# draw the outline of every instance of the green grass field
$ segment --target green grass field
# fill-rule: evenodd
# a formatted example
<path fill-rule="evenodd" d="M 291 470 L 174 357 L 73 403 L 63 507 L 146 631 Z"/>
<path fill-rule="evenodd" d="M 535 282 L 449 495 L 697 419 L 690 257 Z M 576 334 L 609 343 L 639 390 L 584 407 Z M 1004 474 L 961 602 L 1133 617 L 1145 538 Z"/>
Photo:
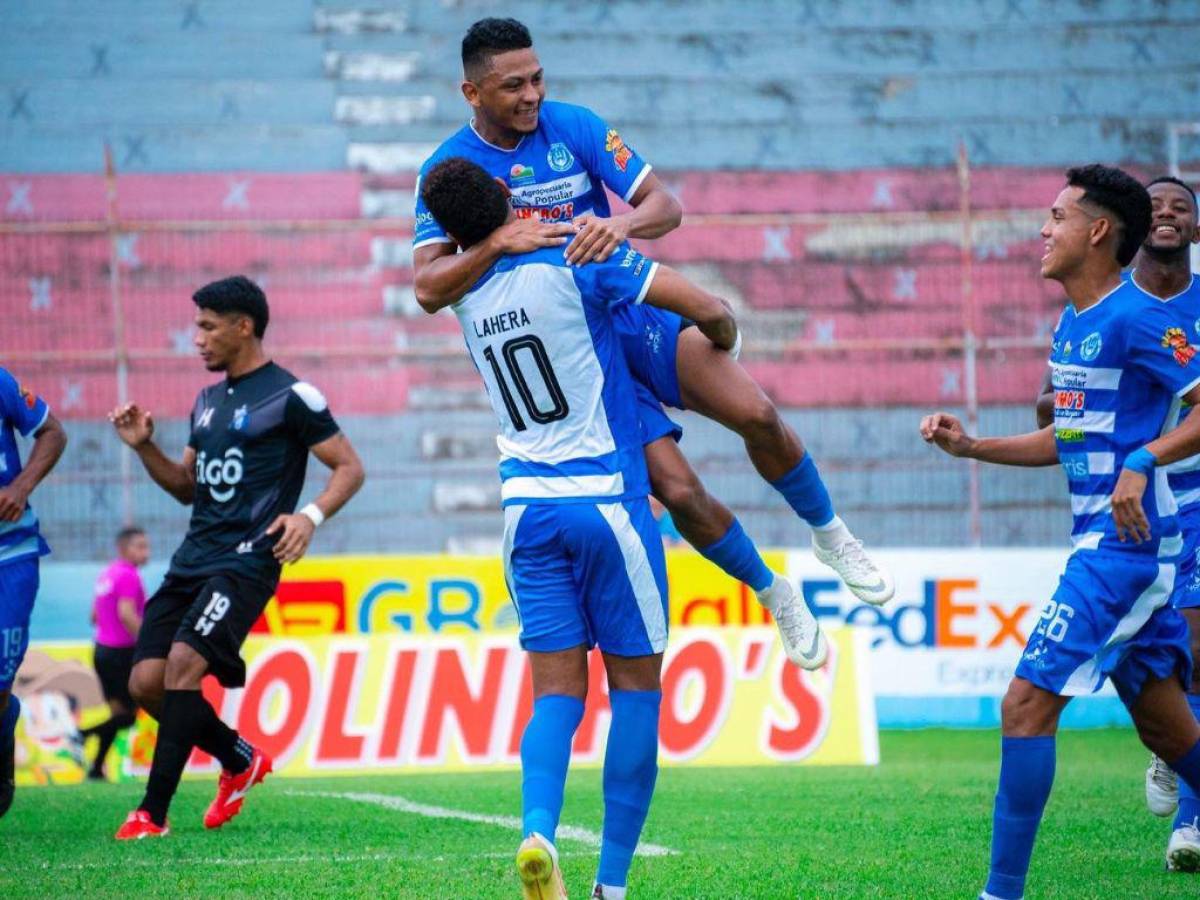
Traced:
<path fill-rule="evenodd" d="M 157 896 L 360 896 L 430 898 L 511 898 L 521 896 L 511 864 L 519 835 L 505 824 L 432 817 L 401 808 L 405 802 L 488 816 L 511 816 L 519 813 L 519 778 L 513 772 L 455 776 L 431 775 L 269 780 L 252 794 L 242 815 L 220 832 L 206 833 L 199 820 L 215 786 L 210 780 L 185 782 L 172 810 L 173 834 L 164 840 L 119 845 L 110 836 L 141 796 L 137 784 L 24 789 L 0 827 L 0 897 Z M 883 733 L 879 768 L 664 769 L 643 839 L 677 852 L 636 859 L 630 880 L 630 898 L 729 898 L 974 897 L 986 875 L 992 794 L 997 776 L 998 736 L 992 732 Z M 1200 878 L 1162 871 L 1169 822 L 1151 817 L 1144 807 L 1142 780 L 1146 757 L 1130 731 L 1070 732 L 1059 740 L 1058 780 L 1038 839 L 1028 898 L 1156 898 L 1200 896 Z M 569 782 L 562 823 L 597 832 L 601 822 L 599 771 L 576 772 Z M 594 844 L 559 837 L 570 896 L 586 897 L 598 858 Z M 371 794 L 376 802 L 332 795 Z"/>

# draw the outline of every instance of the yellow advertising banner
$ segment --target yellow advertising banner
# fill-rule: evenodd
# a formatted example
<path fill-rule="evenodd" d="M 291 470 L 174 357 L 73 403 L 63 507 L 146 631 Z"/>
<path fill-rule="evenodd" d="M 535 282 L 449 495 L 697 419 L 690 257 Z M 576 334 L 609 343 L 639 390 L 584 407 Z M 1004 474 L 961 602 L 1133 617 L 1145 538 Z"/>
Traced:
<path fill-rule="evenodd" d="M 527 663 L 513 636 L 467 633 L 449 635 L 337 634 L 312 637 L 255 637 L 247 642 L 248 679 L 244 690 L 225 691 L 208 678 L 204 692 L 223 718 L 252 743 L 273 754 L 280 775 L 467 770 L 519 766 L 519 742 L 532 705 Z M 838 765 L 875 764 L 878 760 L 877 732 L 865 634 L 852 628 L 830 632 L 830 659 L 820 671 L 806 673 L 787 662 L 773 627 L 679 628 L 673 632 L 664 663 L 660 748 L 663 763 L 717 766 L 792 763 Z M 33 647 L 15 688 L 24 703 L 17 754 L 19 784 L 64 783 L 83 779 L 78 730 L 105 715 L 89 665 L 90 647 L 83 644 L 44 644 Z M 573 760 L 584 765 L 601 763 L 610 714 L 601 656 L 593 653 L 587 711 L 574 741 Z M 155 724 L 143 714 L 109 761 L 110 778 L 140 777 L 149 770 Z M 215 771 L 215 763 L 197 750 L 188 766 L 192 773 Z"/>

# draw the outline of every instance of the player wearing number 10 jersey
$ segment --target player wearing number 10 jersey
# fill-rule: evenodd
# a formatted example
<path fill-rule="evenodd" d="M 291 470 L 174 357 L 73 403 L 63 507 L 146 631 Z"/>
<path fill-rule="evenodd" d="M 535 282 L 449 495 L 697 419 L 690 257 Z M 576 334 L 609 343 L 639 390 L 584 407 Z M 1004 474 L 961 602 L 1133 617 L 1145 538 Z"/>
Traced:
<path fill-rule="evenodd" d="M 339 430 L 320 391 L 267 359 L 260 344 L 270 317 L 265 295 L 251 280 L 236 275 L 196 291 L 195 343 L 208 370 L 227 376 L 199 393 L 191 416 L 189 440 L 180 463 L 168 459 L 152 440 L 154 428 L 150 412 L 127 403 L 110 416 L 119 437 L 134 449 L 155 482 L 182 503 L 193 506 L 188 531 L 159 590 L 148 600 L 137 640 L 129 686 L 134 699 L 160 722 L 145 798 L 116 833 L 120 841 L 167 834 L 167 810 L 191 751 L 196 745 L 220 761 L 223 769 L 216 798 L 204 816 L 205 828 L 217 828 L 239 813 L 246 793 L 270 772 L 272 760 L 223 723 L 200 691 L 201 679 L 210 672 L 226 687 L 241 687 L 246 677 L 239 648 L 277 586 L 282 565 L 302 557 L 316 528 L 356 493 L 363 480 L 362 467 L 349 441 Z M 333 470 L 328 485 L 314 501 L 295 514 L 310 452 Z"/>
<path fill-rule="evenodd" d="M 522 742 L 524 836 L 516 863 L 527 899 L 564 896 L 554 843 L 573 735 L 584 713 L 588 649 L 599 645 L 608 673 L 612 718 L 604 766 L 605 815 L 600 860 L 593 896 L 621 896 L 655 784 L 661 662 L 667 639 L 667 585 L 662 545 L 648 503 L 649 486 L 632 383 L 614 325 L 613 310 L 626 303 L 651 303 L 689 317 L 717 347 L 732 348 L 737 330 L 724 304 L 626 245 L 607 261 L 572 268 L 556 247 L 500 257 L 454 307 L 499 423 L 506 579 L 521 624 L 520 641 L 530 658 L 535 702 Z M 433 166 L 422 180 L 422 199 L 446 231 L 463 247 L 472 247 L 514 217 L 505 189 L 472 161 L 452 157 Z M 806 622 L 810 653 L 824 655 L 824 639 L 810 615 Z"/>

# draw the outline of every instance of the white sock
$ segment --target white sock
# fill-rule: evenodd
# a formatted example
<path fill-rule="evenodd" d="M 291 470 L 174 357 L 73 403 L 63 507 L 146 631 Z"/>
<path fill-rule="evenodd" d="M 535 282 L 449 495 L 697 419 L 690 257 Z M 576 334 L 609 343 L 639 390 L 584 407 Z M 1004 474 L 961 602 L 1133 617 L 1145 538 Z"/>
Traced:
<path fill-rule="evenodd" d="M 777 573 L 773 573 L 774 578 L 771 584 L 762 591 L 756 593 L 757 599 L 762 606 L 769 610 L 774 610 L 778 604 L 778 596 L 785 588 L 785 579 Z"/>
<path fill-rule="evenodd" d="M 812 527 L 814 539 L 818 546 L 826 550 L 834 549 L 853 537 L 846 525 L 836 514 L 826 525 Z"/>

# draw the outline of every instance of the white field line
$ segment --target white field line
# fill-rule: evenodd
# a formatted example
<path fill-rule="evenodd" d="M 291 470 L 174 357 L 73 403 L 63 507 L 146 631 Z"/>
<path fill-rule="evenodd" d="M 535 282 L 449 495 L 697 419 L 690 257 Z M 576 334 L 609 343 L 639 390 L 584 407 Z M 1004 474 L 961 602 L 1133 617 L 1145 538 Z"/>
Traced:
<path fill-rule="evenodd" d="M 398 811 L 432 818 L 449 819 L 485 824 L 518 831 L 522 830 L 522 820 L 513 816 L 493 815 L 416 803 L 400 796 L 370 793 L 310 791 L 300 791 L 288 790 L 288 794 L 295 796 L 332 798 L 375 805 Z M 600 848 L 601 835 L 591 830 L 576 826 L 560 825 L 556 837 L 583 843 L 592 848 Z M 635 853 L 641 856 L 656 856 L 675 855 L 678 851 L 659 845 L 640 842 Z"/>
<path fill-rule="evenodd" d="M 147 867 L 160 868 L 164 866 L 184 865 L 237 867 L 270 864 L 354 863 L 382 861 L 410 861 L 416 858 L 416 853 L 345 854 L 232 858 L 224 857 L 212 857 L 133 859 L 110 860 L 97 862 L 42 864 L 41 869 L 85 870 Z M 512 853 L 478 853 L 466 854 L 466 858 L 510 858 Z M 446 858 L 436 856 L 435 860 L 441 860 Z M 462 858 L 457 853 L 454 858 Z M 164 840 L 171 841 L 169 836 Z"/>

